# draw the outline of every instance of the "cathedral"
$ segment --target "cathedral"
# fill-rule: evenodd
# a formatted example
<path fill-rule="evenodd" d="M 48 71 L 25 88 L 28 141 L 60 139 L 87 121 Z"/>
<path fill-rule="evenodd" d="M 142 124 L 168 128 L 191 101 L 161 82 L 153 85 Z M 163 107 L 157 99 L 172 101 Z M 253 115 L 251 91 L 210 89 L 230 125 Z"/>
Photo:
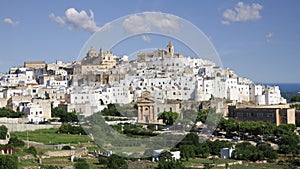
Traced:
<path fill-rule="evenodd" d="M 170 41 L 167 46 L 167 49 L 159 49 L 155 51 L 148 53 L 146 53 L 142 52 L 138 53 L 138 61 L 143 61 L 147 59 L 148 58 L 162 58 L 160 59 L 167 58 L 184 58 L 184 55 L 182 54 L 175 54 L 174 51 L 174 47 L 171 41 Z"/>
<path fill-rule="evenodd" d="M 99 50 L 99 54 L 92 46 L 91 48 L 83 59 L 82 59 L 79 70 L 81 70 L 77 73 L 81 73 L 84 74 L 90 72 L 95 72 L 95 71 L 108 69 L 115 68 L 117 64 L 117 62 L 114 55 L 111 51 L 104 52 L 102 48 Z"/>

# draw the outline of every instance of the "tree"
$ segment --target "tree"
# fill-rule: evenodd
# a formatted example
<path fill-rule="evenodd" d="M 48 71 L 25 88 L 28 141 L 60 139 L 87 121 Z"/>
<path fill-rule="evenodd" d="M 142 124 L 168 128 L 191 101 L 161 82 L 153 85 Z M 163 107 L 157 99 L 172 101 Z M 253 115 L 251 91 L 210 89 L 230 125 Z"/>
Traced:
<path fill-rule="evenodd" d="M 163 124 L 164 123 L 167 125 L 173 125 L 174 121 L 175 122 L 179 115 L 177 114 L 179 113 L 173 112 L 164 112 L 160 114 L 159 113 L 158 119 L 162 119 L 163 120 Z"/>
<path fill-rule="evenodd" d="M 16 156 L 8 155 L 0 155 L 0 169 L 14 169 L 18 168 L 18 160 Z"/>
<path fill-rule="evenodd" d="M 0 139 L 6 139 L 6 137 L 8 130 L 6 126 L 5 125 L 1 125 L 0 128 Z"/>
<path fill-rule="evenodd" d="M 107 168 L 112 169 L 128 169 L 128 166 L 124 158 L 123 158 L 117 155 L 113 154 L 112 155 L 108 157 L 108 159 Z"/>
<path fill-rule="evenodd" d="M 16 112 L 10 109 L 3 107 L 4 108 L 0 108 L 0 117 L 16 118 L 19 118 L 25 115 L 23 112 L 19 112 L 19 111 Z"/>
<path fill-rule="evenodd" d="M 300 96 L 294 96 L 291 98 L 291 102 L 300 102 Z"/>
<path fill-rule="evenodd" d="M 106 165 L 107 165 L 108 161 L 109 160 L 105 157 L 101 157 L 103 156 L 99 157 L 98 161 L 99 159 L 99 164 Z"/>
<path fill-rule="evenodd" d="M 84 134 L 84 135 L 86 134 L 84 130 L 81 126 L 75 126 L 68 124 L 62 124 L 58 130 L 59 133 L 74 134 Z"/>
<path fill-rule="evenodd" d="M 159 157 L 158 165 L 157 169 L 185 169 L 184 165 L 179 161 L 172 158 L 172 154 L 169 152 L 164 152 L 160 154 L 160 159 Z"/>
<path fill-rule="evenodd" d="M 186 161 L 189 161 L 189 158 L 194 158 L 195 156 L 195 151 L 196 147 L 192 145 L 181 145 L 179 148 L 181 156 L 181 157 L 186 159 Z"/>
<path fill-rule="evenodd" d="M 206 142 L 202 143 L 197 147 L 195 153 L 196 151 L 196 155 L 201 157 L 202 158 L 207 158 L 210 154 L 210 150 L 211 152 L 210 148 Z"/>
<path fill-rule="evenodd" d="M 31 146 L 29 148 L 24 151 L 35 156 L 37 155 L 37 151 L 35 147 Z"/>
<path fill-rule="evenodd" d="M 295 154 L 299 154 L 300 152 L 300 146 L 299 148 L 298 143 L 299 137 L 294 133 L 290 133 L 292 134 L 286 134 L 281 137 L 279 143 L 279 152 L 284 154 L 288 154 L 290 153 Z"/>
<path fill-rule="evenodd" d="M 86 160 L 82 158 L 78 159 L 78 160 L 75 164 L 75 166 L 74 164 L 75 169 L 89 169 L 90 167 Z"/>
<path fill-rule="evenodd" d="M 77 122 L 79 121 L 77 116 L 75 112 L 67 112 L 64 110 L 60 108 L 56 107 L 52 109 L 51 112 L 52 117 L 58 117 L 60 118 L 60 122 L 64 123 L 73 122 Z"/>
<path fill-rule="evenodd" d="M 258 149 L 259 150 L 263 153 L 265 159 L 266 158 L 272 160 L 277 159 L 278 157 L 277 151 L 273 150 L 273 148 L 269 145 L 271 144 L 265 143 L 258 143 L 256 146 Z"/>
<path fill-rule="evenodd" d="M 221 149 L 223 148 L 227 148 L 232 147 L 232 143 L 227 141 L 221 141 L 217 140 L 215 141 L 211 142 L 213 141 L 207 143 L 209 148 L 210 148 L 210 154 L 215 155 L 219 155 Z"/>
<path fill-rule="evenodd" d="M 203 123 L 205 123 L 206 120 L 209 112 L 209 109 L 203 109 L 202 111 L 201 109 L 197 116 L 196 121 L 196 122 L 201 121 Z"/>
<path fill-rule="evenodd" d="M 17 136 L 11 135 L 11 137 L 8 143 L 10 145 L 14 147 L 23 147 L 25 145 L 24 141 L 18 139 Z"/>
<path fill-rule="evenodd" d="M 120 112 L 119 112 L 114 104 L 108 104 L 106 109 L 105 107 L 101 112 L 102 115 L 105 116 L 122 116 Z"/>
<path fill-rule="evenodd" d="M 232 154 L 233 158 L 240 160 L 247 160 L 254 161 L 263 160 L 264 158 L 263 152 L 261 151 L 256 147 L 252 145 L 248 142 L 241 142 L 243 143 L 238 143 L 235 148 L 235 149 Z"/>
<path fill-rule="evenodd" d="M 183 145 L 191 145 L 198 146 L 199 144 L 199 136 L 197 134 L 193 133 L 188 133 L 181 141 L 178 145 L 178 146 Z"/>

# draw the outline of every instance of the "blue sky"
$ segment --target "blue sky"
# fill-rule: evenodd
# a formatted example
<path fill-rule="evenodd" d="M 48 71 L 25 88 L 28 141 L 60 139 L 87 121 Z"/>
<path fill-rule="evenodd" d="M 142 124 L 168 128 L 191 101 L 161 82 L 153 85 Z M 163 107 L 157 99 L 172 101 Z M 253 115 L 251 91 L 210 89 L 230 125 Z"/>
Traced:
<path fill-rule="evenodd" d="M 106 24 L 122 16 L 149 11 L 168 13 L 181 17 L 191 22 L 206 34 L 211 40 L 219 54 L 224 66 L 233 69 L 238 75 L 249 78 L 254 81 L 267 83 L 276 82 L 284 82 L 288 83 L 295 82 L 300 83 L 300 77 L 297 70 L 300 64 L 300 1 L 294 0 L 285 1 L 281 0 L 275 1 L 203 1 L 193 0 L 189 1 L 169 0 L 139 0 L 81 1 L 63 1 L 13 0 L 8 2 L 0 1 L 0 72 L 6 72 L 12 66 L 23 65 L 23 61 L 44 61 L 48 63 L 58 60 L 69 61 L 76 60 L 81 48 L 92 34 Z M 164 48 L 167 42 L 157 43 L 157 48 Z M 124 53 L 115 53 L 120 55 Z M 181 53 L 185 52 L 175 51 Z"/>

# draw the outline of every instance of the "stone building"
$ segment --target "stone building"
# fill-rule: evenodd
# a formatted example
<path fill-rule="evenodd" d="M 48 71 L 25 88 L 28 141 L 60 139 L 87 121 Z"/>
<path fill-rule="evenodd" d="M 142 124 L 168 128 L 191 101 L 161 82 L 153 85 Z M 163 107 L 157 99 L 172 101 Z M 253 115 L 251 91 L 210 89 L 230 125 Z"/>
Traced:
<path fill-rule="evenodd" d="M 82 60 L 80 64 L 75 67 L 75 71 L 73 71 L 77 74 L 85 74 L 89 72 L 93 72 L 105 69 L 108 69 L 115 68 L 117 64 L 117 62 L 114 55 L 111 51 L 104 52 L 102 48 L 100 49 L 99 53 L 94 49 L 91 47 L 87 54 Z"/>
<path fill-rule="evenodd" d="M 138 111 L 138 123 L 155 124 L 162 124 L 162 120 L 158 120 L 158 116 L 160 113 L 168 111 L 173 112 L 181 113 L 181 103 L 174 100 L 167 100 L 163 103 L 158 102 L 151 99 L 149 91 L 144 91 L 143 93 L 142 91 L 141 97 L 139 97 L 137 101 Z"/>
<path fill-rule="evenodd" d="M 262 121 L 272 123 L 277 125 L 286 124 L 295 124 L 295 109 L 291 108 L 289 108 L 289 105 L 276 105 L 272 106 L 266 106 L 246 107 L 242 107 L 230 106 L 228 107 L 229 113 L 229 117 L 232 118 L 236 119 L 238 121 Z"/>
<path fill-rule="evenodd" d="M 148 60 L 146 59 L 150 58 L 184 58 L 184 55 L 182 54 L 175 54 L 174 51 L 174 47 L 171 41 L 170 41 L 167 46 L 167 49 L 159 49 L 155 51 L 148 53 L 142 52 L 138 53 L 138 61 Z"/>
<path fill-rule="evenodd" d="M 24 62 L 24 67 L 30 69 L 42 68 L 46 68 L 46 64 L 43 60 L 42 62 Z"/>

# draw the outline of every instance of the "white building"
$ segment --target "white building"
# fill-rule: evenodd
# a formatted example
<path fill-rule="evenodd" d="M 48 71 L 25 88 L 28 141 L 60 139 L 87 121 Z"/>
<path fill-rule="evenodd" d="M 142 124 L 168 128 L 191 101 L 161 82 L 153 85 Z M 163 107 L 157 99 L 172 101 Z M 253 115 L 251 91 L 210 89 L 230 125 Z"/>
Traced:
<path fill-rule="evenodd" d="M 232 152 L 236 149 L 230 148 L 222 148 L 220 151 L 220 158 L 228 159 L 231 158 Z"/>
<path fill-rule="evenodd" d="M 31 103 L 29 103 L 24 109 L 24 113 L 26 113 L 29 122 L 36 123 L 42 122 L 47 120 L 44 115 L 44 112 L 42 106 L 37 104 Z"/>

